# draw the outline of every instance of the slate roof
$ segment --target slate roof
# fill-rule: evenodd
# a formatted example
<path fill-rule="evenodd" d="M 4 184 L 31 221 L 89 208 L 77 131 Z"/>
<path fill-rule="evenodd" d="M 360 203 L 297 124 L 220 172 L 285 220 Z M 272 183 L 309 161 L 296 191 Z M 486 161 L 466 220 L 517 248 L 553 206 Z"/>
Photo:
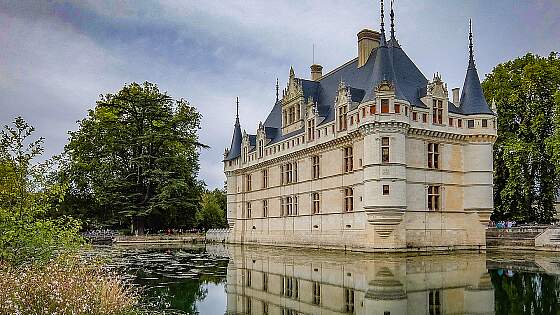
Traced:
<path fill-rule="evenodd" d="M 475 114 L 487 114 L 494 115 L 493 111 L 491 110 L 486 101 L 482 90 L 479 78 L 472 54 L 471 54 L 461 96 L 460 103 L 460 107 L 464 114 L 468 115 Z"/>
<path fill-rule="evenodd" d="M 396 97 L 408 101 L 413 107 L 428 108 L 420 99 L 426 95 L 428 80 L 404 51 L 395 38 L 386 41 L 384 33 L 382 32 L 380 46 L 372 51 L 367 61 L 363 66 L 358 68 L 358 57 L 350 61 L 315 81 L 297 78 L 303 89 L 304 98 L 311 98 L 317 103 L 318 121 L 319 126 L 335 120 L 335 100 L 338 93 L 338 88 L 341 81 L 350 89 L 352 101 L 358 103 L 375 99 L 375 89 L 383 80 L 391 81 L 395 89 Z M 474 114 L 493 114 L 485 100 L 481 89 L 480 82 L 472 56 L 472 47 L 470 59 L 459 107 L 448 101 L 448 112 L 467 115 Z M 282 115 L 281 102 L 277 100 L 264 123 L 266 136 L 270 140 L 268 144 L 279 142 L 294 135 L 305 132 L 303 128 L 282 136 Z"/>
<path fill-rule="evenodd" d="M 242 135 L 239 121 L 239 117 L 236 117 L 236 122 L 234 126 L 234 131 L 230 148 L 228 155 L 226 156 L 224 160 L 227 161 L 232 160 L 240 156 L 241 154 Z"/>

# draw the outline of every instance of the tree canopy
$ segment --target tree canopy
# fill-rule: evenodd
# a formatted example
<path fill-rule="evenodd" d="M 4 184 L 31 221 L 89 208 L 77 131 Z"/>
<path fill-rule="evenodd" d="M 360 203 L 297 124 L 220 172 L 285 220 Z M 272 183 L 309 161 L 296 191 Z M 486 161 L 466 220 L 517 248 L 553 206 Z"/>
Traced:
<path fill-rule="evenodd" d="M 494 200 L 495 208 L 492 219 L 496 220 L 513 219 L 518 221 L 548 223 L 554 219 L 554 203 L 557 195 L 560 161 L 560 86 L 560 60 L 558 54 L 552 52 L 547 58 L 531 54 L 497 65 L 482 83 L 485 97 L 496 105 L 498 117 L 498 138 L 494 148 Z"/>
<path fill-rule="evenodd" d="M 96 105 L 79 124 L 79 130 L 70 133 L 70 139 L 64 150 L 68 160 L 61 175 L 70 186 L 67 207 L 84 209 L 80 215 L 94 218 L 94 223 L 102 225 L 124 225 L 132 222 L 137 232 L 143 233 L 144 225 L 154 228 L 193 226 L 203 184 L 197 180 L 199 154 L 198 149 L 204 147 L 198 140 L 197 132 L 200 127 L 201 115 L 183 99 L 176 100 L 159 90 L 157 85 L 146 82 L 142 84 L 133 83 L 126 85 L 117 93 L 102 95 Z"/>

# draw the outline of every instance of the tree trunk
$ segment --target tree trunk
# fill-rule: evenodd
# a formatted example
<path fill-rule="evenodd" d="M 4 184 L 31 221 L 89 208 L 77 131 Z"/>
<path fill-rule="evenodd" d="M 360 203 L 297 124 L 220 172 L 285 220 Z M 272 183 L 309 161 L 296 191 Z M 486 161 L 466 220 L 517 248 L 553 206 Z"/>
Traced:
<path fill-rule="evenodd" d="M 145 234 L 144 227 L 144 217 L 142 216 L 134 216 L 132 219 L 132 230 L 134 235 L 140 236 Z"/>

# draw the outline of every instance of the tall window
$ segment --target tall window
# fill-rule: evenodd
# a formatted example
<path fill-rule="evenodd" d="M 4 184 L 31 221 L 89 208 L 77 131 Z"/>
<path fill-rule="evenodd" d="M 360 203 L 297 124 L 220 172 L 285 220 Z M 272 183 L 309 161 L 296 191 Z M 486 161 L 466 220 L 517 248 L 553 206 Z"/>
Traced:
<path fill-rule="evenodd" d="M 268 217 L 268 201 L 269 200 L 265 199 L 262 201 L 263 205 L 263 217 Z"/>
<path fill-rule="evenodd" d="M 346 188 L 344 188 L 344 210 L 345 212 L 349 212 L 353 211 L 353 189 L 348 187 Z"/>
<path fill-rule="evenodd" d="M 428 209 L 431 210 L 439 210 L 441 205 L 440 202 L 440 186 L 428 186 Z"/>
<path fill-rule="evenodd" d="M 262 188 L 268 188 L 268 169 L 263 169 L 262 172 Z"/>
<path fill-rule="evenodd" d="M 320 194 L 318 193 L 312 193 L 312 204 L 313 214 L 317 214 L 320 213 Z"/>
<path fill-rule="evenodd" d="M 376 105 L 371 105 L 370 108 L 370 115 L 374 115 L 376 112 Z"/>
<path fill-rule="evenodd" d="M 429 309 L 429 314 L 432 315 L 441 315 L 441 303 L 440 290 L 430 290 L 429 293 L 428 301 Z"/>
<path fill-rule="evenodd" d="M 381 99 L 381 113 L 389 113 L 389 99 Z"/>
<path fill-rule="evenodd" d="M 251 282 L 251 272 L 250 270 L 246 270 L 246 285 L 247 287 L 251 287 L 252 283 Z"/>
<path fill-rule="evenodd" d="M 381 147 L 382 163 L 389 163 L 390 157 L 389 158 L 390 152 L 390 148 L 389 137 L 382 137 L 381 142 Z"/>
<path fill-rule="evenodd" d="M 488 120 L 486 119 L 482 119 L 481 123 L 482 127 L 483 128 L 487 128 L 488 126 Z"/>
<path fill-rule="evenodd" d="M 252 217 L 251 214 L 251 202 L 247 202 L 246 205 L 247 214 L 247 218 L 251 218 Z"/>
<path fill-rule="evenodd" d="M 286 214 L 286 203 L 285 205 L 286 198 L 282 197 L 280 197 L 280 216 L 285 216 Z"/>
<path fill-rule="evenodd" d="M 462 128 L 462 119 L 458 119 L 457 124 L 458 128 Z"/>
<path fill-rule="evenodd" d="M 299 280 L 295 278 L 291 277 L 285 277 L 287 276 L 283 277 L 283 281 L 282 292 L 284 296 L 290 297 L 296 299 L 299 297 Z"/>
<path fill-rule="evenodd" d="M 297 182 L 297 162 L 293 162 L 291 163 L 287 163 L 281 166 L 281 183 L 284 184 L 289 184 L 293 182 Z"/>
<path fill-rule="evenodd" d="M 433 123 L 436 124 L 443 124 L 443 101 L 441 100 L 433 100 L 433 109 L 432 107 L 433 113 L 432 111 L 433 117 Z"/>
<path fill-rule="evenodd" d="M 412 115 L 413 121 L 417 121 L 417 112 L 413 112 Z"/>
<path fill-rule="evenodd" d="M 422 116 L 422 121 L 423 123 L 427 123 L 427 114 L 423 113 Z"/>
<path fill-rule="evenodd" d="M 346 130 L 347 126 L 347 105 L 342 105 L 344 106 L 339 107 L 339 130 Z"/>
<path fill-rule="evenodd" d="M 263 273 L 263 291 L 266 292 L 268 291 L 268 275 L 267 273 Z"/>
<path fill-rule="evenodd" d="M 353 169 L 353 149 L 350 145 L 350 147 L 346 147 L 342 150 L 344 150 L 344 172 L 351 172 Z"/>
<path fill-rule="evenodd" d="M 314 179 L 318 179 L 320 176 L 320 156 L 317 155 L 312 157 L 312 178 Z"/>
<path fill-rule="evenodd" d="M 345 307 L 345 311 L 348 313 L 353 313 L 354 311 L 354 290 L 346 288 L 344 290 Z"/>
<path fill-rule="evenodd" d="M 292 215 L 297 215 L 298 213 L 298 198 L 297 196 L 293 196 L 292 199 Z"/>
<path fill-rule="evenodd" d="M 259 158 L 262 158 L 263 157 L 264 149 L 264 140 L 260 139 L 262 140 L 259 140 Z"/>
<path fill-rule="evenodd" d="M 427 160 L 428 164 L 428 168 L 439 169 L 439 144 L 435 143 L 428 143 L 428 158 Z"/>
<path fill-rule="evenodd" d="M 288 124 L 291 124 L 295 122 L 295 106 L 293 106 L 289 108 L 288 113 Z"/>
<path fill-rule="evenodd" d="M 449 126 L 453 126 L 453 118 L 449 118 L 448 120 L 449 124 Z"/>
<path fill-rule="evenodd" d="M 248 161 L 248 147 L 245 146 L 243 149 L 243 163 L 247 163 Z"/>
<path fill-rule="evenodd" d="M 314 282 L 313 285 L 313 304 L 317 305 L 321 305 L 321 284 L 318 282 Z"/>
<path fill-rule="evenodd" d="M 246 180 L 246 191 L 251 191 L 252 182 L 251 175 L 252 174 L 248 174 L 245 176 Z"/>
<path fill-rule="evenodd" d="M 474 120 L 468 120 L 467 123 L 467 127 L 470 128 L 474 128 Z"/>
<path fill-rule="evenodd" d="M 400 104 L 394 104 L 394 109 L 395 113 L 398 113 L 396 114 L 400 113 Z"/>
<path fill-rule="evenodd" d="M 308 120 L 307 125 L 308 141 L 312 141 L 314 140 L 315 130 L 315 125 L 314 120 Z"/>

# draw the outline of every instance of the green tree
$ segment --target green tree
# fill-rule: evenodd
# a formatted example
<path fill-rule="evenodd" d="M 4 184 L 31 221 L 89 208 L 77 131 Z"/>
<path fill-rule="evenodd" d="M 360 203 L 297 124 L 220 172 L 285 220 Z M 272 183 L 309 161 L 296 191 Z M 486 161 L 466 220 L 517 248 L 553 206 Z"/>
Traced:
<path fill-rule="evenodd" d="M 0 260 L 16 264 L 27 262 L 43 262 L 52 257 L 55 252 L 65 248 L 73 248 L 81 244 L 82 240 L 78 233 L 80 226 L 78 221 L 63 216 L 56 219 L 49 218 L 47 214 L 56 210 L 51 207 L 51 200 L 59 200 L 64 196 L 65 187 L 57 185 L 50 185 L 48 179 L 48 172 L 51 160 L 40 164 L 33 162 L 43 154 L 43 138 L 31 139 L 35 129 L 24 121 L 20 116 L 13 121 L 13 126 L 6 125 L 0 134 Z"/>
<path fill-rule="evenodd" d="M 560 59 L 556 53 L 551 53 L 547 58 L 530 54 L 496 66 L 482 84 L 486 98 L 496 104 L 498 116 L 498 138 L 494 148 L 494 191 L 495 209 L 493 215 L 493 220 L 513 219 L 518 221 L 548 223 L 552 221 L 555 212 L 554 206 L 558 185 L 558 150 L 560 142 L 553 136 L 559 131 L 560 119 L 553 119 L 560 105 L 558 94 L 560 83 Z"/>
<path fill-rule="evenodd" d="M 196 215 L 197 226 L 202 229 L 207 230 L 213 228 L 223 228 L 227 227 L 226 209 L 227 203 L 225 190 L 215 189 L 212 191 L 207 191 L 203 194 L 200 208 Z"/>
<path fill-rule="evenodd" d="M 201 115 L 183 99 L 175 100 L 158 89 L 157 85 L 146 82 L 142 85 L 135 83 L 125 85 L 118 93 L 102 96 L 94 109 L 89 111 L 88 117 L 79 122 L 79 130 L 70 134 L 70 139 L 65 149 L 68 161 L 61 178 L 69 183 L 70 192 L 66 209 L 85 206 L 82 214 L 96 219 L 97 223 L 120 226 L 131 222 L 136 233 L 143 234 L 145 225 L 154 228 L 192 226 L 203 186 L 197 179 L 198 168 L 198 149 L 205 146 L 198 142 L 197 132 L 200 126 Z"/>

